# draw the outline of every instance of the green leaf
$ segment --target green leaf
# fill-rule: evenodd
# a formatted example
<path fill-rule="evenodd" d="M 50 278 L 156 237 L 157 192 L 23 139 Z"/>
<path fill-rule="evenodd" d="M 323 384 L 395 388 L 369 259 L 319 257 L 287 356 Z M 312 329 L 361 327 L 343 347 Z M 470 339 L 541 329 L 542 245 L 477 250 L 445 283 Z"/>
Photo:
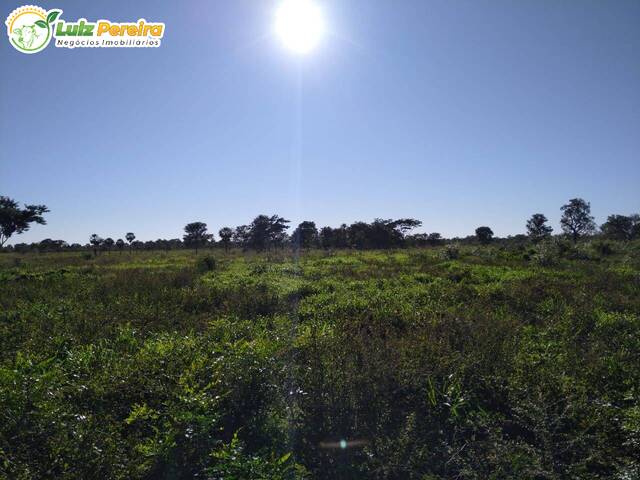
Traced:
<path fill-rule="evenodd" d="M 48 26 L 46 22 L 42 20 L 38 20 L 34 23 L 38 26 L 42 28 L 48 28 Z"/>
<path fill-rule="evenodd" d="M 284 464 L 291 456 L 291 452 L 285 454 L 278 460 L 278 464 Z"/>
<path fill-rule="evenodd" d="M 50 24 L 55 21 L 61 12 L 58 10 L 54 11 L 51 11 L 47 16 L 47 23 Z"/>

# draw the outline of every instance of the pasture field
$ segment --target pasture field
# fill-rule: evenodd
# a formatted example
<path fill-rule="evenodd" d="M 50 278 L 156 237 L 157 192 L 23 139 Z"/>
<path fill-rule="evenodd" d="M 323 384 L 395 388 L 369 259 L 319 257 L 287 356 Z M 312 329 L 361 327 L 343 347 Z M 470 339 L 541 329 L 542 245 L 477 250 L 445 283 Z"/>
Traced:
<path fill-rule="evenodd" d="M 594 242 L 556 251 L 540 248 L 499 246 L 368 251 L 243 253 L 235 251 L 101 253 L 96 259 L 86 253 L 0 254 L 0 478 L 13 479 L 370 479 L 640 479 L 640 243 L 613 243 L 605 247 Z"/>

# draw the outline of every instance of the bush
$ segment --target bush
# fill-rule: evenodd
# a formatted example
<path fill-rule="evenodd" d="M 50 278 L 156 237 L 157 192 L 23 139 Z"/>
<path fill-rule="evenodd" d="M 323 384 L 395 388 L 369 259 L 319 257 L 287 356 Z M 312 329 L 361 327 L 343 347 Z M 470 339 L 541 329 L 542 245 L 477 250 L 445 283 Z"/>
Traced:
<path fill-rule="evenodd" d="M 455 244 L 449 244 L 444 248 L 442 252 L 442 256 L 445 260 L 449 260 L 458 259 L 460 255 L 460 252 L 459 245 L 454 243 Z"/>
<path fill-rule="evenodd" d="M 613 243 L 609 241 L 605 240 L 596 240 L 591 242 L 590 246 L 593 251 L 601 256 L 608 256 L 614 253 Z"/>
<path fill-rule="evenodd" d="M 561 249 L 557 241 L 553 240 L 547 240 L 539 243 L 534 250 L 534 253 L 530 256 L 533 262 L 541 266 L 551 266 L 557 264 L 560 254 Z"/>
<path fill-rule="evenodd" d="M 207 469 L 206 473 L 214 478 L 246 480 L 259 479 L 281 480 L 306 478 L 307 474 L 304 468 L 292 461 L 291 452 L 280 456 L 273 455 L 266 457 L 245 454 L 244 447 L 235 434 L 232 441 L 218 450 L 212 452 L 211 456 L 216 463 L 215 467 Z"/>
<path fill-rule="evenodd" d="M 197 270 L 201 272 L 207 272 L 215 270 L 217 265 L 215 258 L 209 255 L 206 255 L 198 260 L 197 265 Z"/>

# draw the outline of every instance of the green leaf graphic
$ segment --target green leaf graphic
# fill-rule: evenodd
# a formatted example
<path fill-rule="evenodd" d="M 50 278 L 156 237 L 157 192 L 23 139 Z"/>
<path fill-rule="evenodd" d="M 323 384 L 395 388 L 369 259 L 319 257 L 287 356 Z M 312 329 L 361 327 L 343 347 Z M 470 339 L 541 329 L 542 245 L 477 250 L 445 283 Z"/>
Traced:
<path fill-rule="evenodd" d="M 38 20 L 34 23 L 38 26 L 42 28 L 48 28 L 47 23 L 45 21 L 41 20 Z"/>
<path fill-rule="evenodd" d="M 51 11 L 47 16 L 47 23 L 51 24 L 51 23 L 55 21 L 60 13 L 60 11 Z"/>

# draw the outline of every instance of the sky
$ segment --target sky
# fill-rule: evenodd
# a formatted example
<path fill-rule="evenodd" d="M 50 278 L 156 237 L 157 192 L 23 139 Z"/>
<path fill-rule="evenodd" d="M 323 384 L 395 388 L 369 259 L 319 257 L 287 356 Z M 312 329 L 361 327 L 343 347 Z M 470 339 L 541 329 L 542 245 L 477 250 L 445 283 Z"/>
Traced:
<path fill-rule="evenodd" d="M 328 31 L 316 49 L 303 57 L 286 50 L 272 32 L 277 0 L 85 1 L 39 1 L 44 9 L 61 8 L 63 20 L 160 21 L 167 25 L 161 47 L 150 49 L 63 49 L 50 45 L 42 52 L 28 56 L 13 49 L 5 34 L 0 42 L 0 193 L 25 203 L 48 205 L 47 226 L 35 226 L 9 243 L 41 241 L 45 237 L 86 244 L 91 233 L 116 239 L 133 230 L 140 240 L 181 237 L 185 223 L 204 220 L 211 230 L 248 223 L 258 214 L 278 214 L 292 221 L 314 220 L 318 226 L 412 216 L 424 222 L 421 231 L 453 236 L 469 236 L 478 225 L 489 225 L 498 236 L 523 233 L 526 220 L 532 213 L 544 212 L 557 232 L 561 205 L 578 196 L 590 201 L 598 224 L 611 213 L 630 214 L 640 209 L 640 1 L 471 0 L 318 0 Z M 4 0 L 2 16 L 23 3 Z"/>

